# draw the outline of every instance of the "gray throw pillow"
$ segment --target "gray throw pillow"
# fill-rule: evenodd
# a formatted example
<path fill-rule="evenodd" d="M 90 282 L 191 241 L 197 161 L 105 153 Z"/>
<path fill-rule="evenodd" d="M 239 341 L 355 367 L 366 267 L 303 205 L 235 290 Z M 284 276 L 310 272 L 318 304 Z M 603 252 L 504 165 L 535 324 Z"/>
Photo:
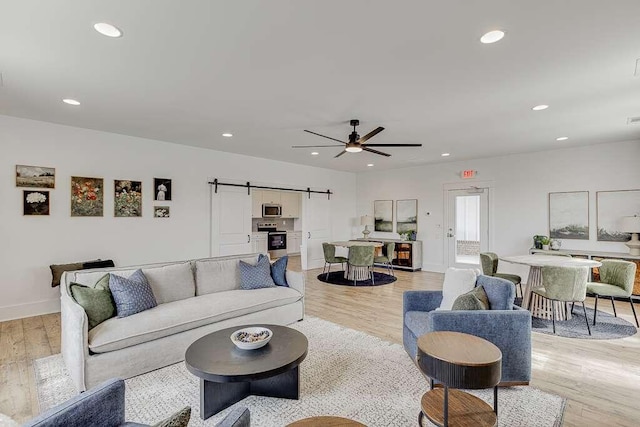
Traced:
<path fill-rule="evenodd" d="M 188 406 L 175 413 L 166 419 L 154 425 L 153 427 L 187 427 L 190 419 L 191 411 L 191 407 Z"/>
<path fill-rule="evenodd" d="M 271 268 L 270 263 L 267 257 L 260 257 L 255 265 L 249 264 L 241 260 L 239 261 L 240 277 L 240 288 L 246 290 L 250 290 L 262 288 L 275 287 L 276 286 L 271 276 Z"/>
<path fill-rule="evenodd" d="M 490 307 L 487 295 L 482 286 L 479 286 L 464 294 L 459 296 L 453 303 L 452 310 L 488 310 Z"/>
<path fill-rule="evenodd" d="M 137 269 L 128 279 L 114 274 L 110 274 L 109 285 L 116 307 L 118 317 L 126 317 L 146 310 L 158 306 L 151 287 L 141 269 Z"/>
<path fill-rule="evenodd" d="M 109 274 L 105 274 L 93 287 L 91 287 L 75 283 L 71 283 L 69 287 L 71 293 L 76 302 L 83 307 L 88 317 L 89 330 L 108 319 L 116 316 L 116 307 L 112 297 L 109 285 Z"/>

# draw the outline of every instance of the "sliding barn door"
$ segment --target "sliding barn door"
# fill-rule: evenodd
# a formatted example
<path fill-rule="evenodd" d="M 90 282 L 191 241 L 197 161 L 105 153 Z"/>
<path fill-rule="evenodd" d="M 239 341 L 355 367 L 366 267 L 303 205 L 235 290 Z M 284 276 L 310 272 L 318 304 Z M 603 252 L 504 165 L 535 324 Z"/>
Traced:
<path fill-rule="evenodd" d="M 311 194 L 311 199 L 307 194 L 303 194 L 303 224 L 301 261 L 303 270 L 323 267 L 324 263 L 324 257 L 322 243 L 330 240 L 331 233 L 330 214 L 330 210 L 331 202 L 326 195 L 318 194 Z"/>
<path fill-rule="evenodd" d="M 219 186 L 217 193 L 212 192 L 211 207 L 211 256 L 220 256 L 252 253 L 251 230 L 251 219 L 252 199 L 247 193 L 246 188 L 240 188 Z"/>

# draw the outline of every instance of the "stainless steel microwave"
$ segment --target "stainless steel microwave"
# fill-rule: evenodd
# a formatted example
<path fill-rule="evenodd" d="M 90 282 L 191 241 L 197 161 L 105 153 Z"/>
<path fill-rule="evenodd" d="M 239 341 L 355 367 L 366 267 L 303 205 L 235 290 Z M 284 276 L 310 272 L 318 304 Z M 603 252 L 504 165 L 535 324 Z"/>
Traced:
<path fill-rule="evenodd" d="M 277 204 L 263 204 L 262 207 L 262 217 L 265 218 L 277 218 L 281 217 L 282 213 L 282 206 Z"/>

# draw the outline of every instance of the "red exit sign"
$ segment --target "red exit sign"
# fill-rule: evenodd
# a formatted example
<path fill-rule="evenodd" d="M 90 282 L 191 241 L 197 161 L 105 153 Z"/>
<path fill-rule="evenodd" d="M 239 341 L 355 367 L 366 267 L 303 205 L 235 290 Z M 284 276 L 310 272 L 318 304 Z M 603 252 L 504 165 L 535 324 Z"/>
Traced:
<path fill-rule="evenodd" d="M 475 178 L 476 174 L 476 171 L 474 170 L 465 170 L 461 172 L 461 178 L 466 179 L 468 179 Z"/>

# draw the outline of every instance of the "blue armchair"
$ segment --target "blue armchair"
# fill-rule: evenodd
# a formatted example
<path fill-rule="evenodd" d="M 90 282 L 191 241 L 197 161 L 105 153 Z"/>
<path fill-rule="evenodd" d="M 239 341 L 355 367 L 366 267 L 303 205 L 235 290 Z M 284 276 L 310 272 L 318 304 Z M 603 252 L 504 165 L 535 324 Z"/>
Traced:
<path fill-rule="evenodd" d="M 437 310 L 442 300 L 442 291 L 406 291 L 403 295 L 403 344 L 410 357 L 415 361 L 417 352 L 417 338 L 426 333 L 436 331 L 453 331 L 471 334 L 485 339 L 493 343 L 501 350 L 503 358 L 501 386 L 525 385 L 529 384 L 531 373 L 531 312 L 514 305 L 515 287 L 513 283 L 504 279 L 480 275 L 476 282 L 476 286 L 482 286 L 487 294 L 491 308 L 490 310 L 453 311 L 445 310 Z"/>
<path fill-rule="evenodd" d="M 43 413 L 25 424 L 23 427 L 106 427 L 133 426 L 143 427 L 146 425 L 129 422 L 125 422 L 125 382 L 120 379 L 111 379 Z M 248 408 L 238 407 L 229 414 L 215 427 L 250 427 L 250 416 Z"/>

